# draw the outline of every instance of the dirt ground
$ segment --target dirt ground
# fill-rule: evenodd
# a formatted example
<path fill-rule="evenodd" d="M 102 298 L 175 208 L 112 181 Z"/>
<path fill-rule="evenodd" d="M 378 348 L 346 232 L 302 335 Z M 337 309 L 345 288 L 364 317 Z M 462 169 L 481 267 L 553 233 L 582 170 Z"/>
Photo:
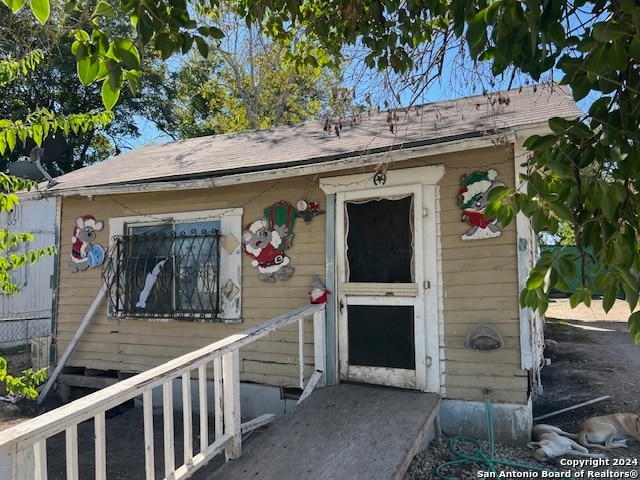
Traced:
<path fill-rule="evenodd" d="M 542 420 L 536 423 L 549 423 L 575 433 L 581 422 L 590 416 L 621 412 L 640 413 L 640 346 L 635 346 L 627 331 L 628 307 L 620 302 L 608 315 L 604 313 L 598 300 L 594 300 L 591 308 L 581 307 L 571 310 L 566 299 L 555 299 L 551 304 L 547 314 L 546 338 L 554 341 L 544 350 L 551 363 L 540 372 L 544 392 L 534 402 L 534 417 L 567 408 L 607 395 L 608 399 L 561 413 Z M 141 409 L 124 406 L 107 414 L 107 443 L 110 447 L 107 458 L 108 478 L 115 480 L 136 480 L 144 477 L 144 447 L 141 437 L 142 428 Z M 0 431 L 27 419 L 45 412 L 62 404 L 54 392 L 49 395 L 43 405 L 32 402 L 21 402 L 15 405 L 0 401 Z M 64 451 L 64 435 L 59 435 L 48 442 L 49 479 L 56 480 L 66 478 L 63 467 Z M 93 427 L 90 421 L 79 426 L 79 448 L 93 452 Z M 29 353 L 24 352 L 6 357 L 12 371 L 16 373 L 29 366 Z M 640 459 L 640 443 L 636 442 L 626 449 L 619 449 L 609 457 Z M 93 454 L 81 456 L 80 466 L 81 478 L 92 478 Z M 176 452 L 182 451 L 180 416 L 176 414 Z M 162 478 L 162 450 L 158 450 L 156 465 L 157 475 Z M 162 446 L 162 430 L 156 427 L 156 445 Z M 192 476 L 193 480 L 205 480 L 207 475 L 201 471 Z M 198 444 L 197 419 L 194 423 L 194 445 Z M 163 423 L 159 415 L 155 425 L 159 427 Z M 177 465 L 183 463 L 178 456 Z"/>
<path fill-rule="evenodd" d="M 534 422 L 552 424 L 571 432 L 577 432 L 581 422 L 592 416 L 623 412 L 640 413 L 640 346 L 635 345 L 628 332 L 627 321 L 629 310 L 627 304 L 619 301 L 609 313 L 605 313 L 599 300 L 593 300 L 591 308 L 581 306 L 571 310 L 567 299 L 557 299 L 551 303 L 546 315 L 547 319 L 545 338 L 557 342 L 546 347 L 544 356 L 552 362 L 543 368 L 541 374 L 543 392 L 534 403 L 534 418 L 608 395 L 606 399 Z M 635 442 L 625 449 L 619 449 L 609 457 L 630 458 L 640 461 L 640 442 Z"/>

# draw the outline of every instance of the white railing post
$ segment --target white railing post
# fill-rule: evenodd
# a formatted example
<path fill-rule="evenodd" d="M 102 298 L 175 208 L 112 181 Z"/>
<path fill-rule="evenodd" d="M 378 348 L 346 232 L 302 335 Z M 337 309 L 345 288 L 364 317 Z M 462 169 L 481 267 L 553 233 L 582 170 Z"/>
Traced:
<path fill-rule="evenodd" d="M 316 311 L 313 315 L 314 333 L 314 352 L 315 372 L 322 372 L 322 378 L 319 384 L 320 387 L 325 386 L 326 382 L 326 315 L 326 310 Z"/>
<path fill-rule="evenodd" d="M 174 433 L 174 418 L 173 395 L 172 380 L 170 379 L 163 384 L 163 410 L 164 454 L 164 467 L 165 477 L 170 477 L 175 471 L 175 456 Z"/>
<path fill-rule="evenodd" d="M 214 433 L 216 441 L 221 439 L 224 433 L 224 421 L 223 407 L 224 397 L 223 378 L 222 359 L 218 357 L 214 359 L 213 364 L 214 388 Z"/>
<path fill-rule="evenodd" d="M 155 480 L 155 461 L 153 416 L 153 405 L 152 390 L 147 390 L 143 392 L 143 409 L 144 429 L 145 451 L 145 464 L 146 480 Z"/>
<path fill-rule="evenodd" d="M 78 447 L 77 424 L 75 424 L 66 429 L 65 433 L 66 451 L 67 480 L 75 480 L 79 479 Z"/>
<path fill-rule="evenodd" d="M 206 369 L 206 363 L 198 368 L 199 405 L 200 433 L 200 452 L 204 451 L 208 445 L 208 405 Z"/>
<path fill-rule="evenodd" d="M 182 397 L 183 419 L 183 457 L 185 465 L 190 468 L 193 464 L 193 437 L 192 439 L 193 428 L 191 386 L 191 374 L 188 372 L 182 374 Z"/>
<path fill-rule="evenodd" d="M 95 476 L 96 480 L 107 480 L 106 461 L 106 419 L 105 412 L 99 412 L 94 418 L 95 454 Z"/>
<path fill-rule="evenodd" d="M 304 331 L 305 319 L 301 318 L 298 322 L 298 342 L 299 364 L 299 379 L 300 389 L 304 390 L 305 386 L 304 379 Z"/>
<path fill-rule="evenodd" d="M 241 454 L 241 423 L 240 400 L 239 361 L 239 350 L 236 349 L 222 356 L 224 400 L 224 428 L 225 434 L 230 435 L 231 439 L 226 449 L 226 460 L 239 458 Z"/>
<path fill-rule="evenodd" d="M 309 396 L 317 386 L 324 386 L 326 383 L 326 375 L 325 370 L 326 362 L 325 309 L 324 309 L 313 312 L 314 347 L 314 371 L 306 385 L 302 385 L 303 391 L 297 402 L 299 404 Z"/>

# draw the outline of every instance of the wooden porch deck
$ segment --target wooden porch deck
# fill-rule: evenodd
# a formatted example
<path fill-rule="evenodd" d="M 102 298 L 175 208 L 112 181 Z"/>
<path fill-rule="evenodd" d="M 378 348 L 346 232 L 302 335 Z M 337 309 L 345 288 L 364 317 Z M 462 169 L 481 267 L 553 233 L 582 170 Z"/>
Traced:
<path fill-rule="evenodd" d="M 438 428 L 436 422 L 441 398 L 435 394 L 358 384 L 341 384 L 317 389 L 290 414 L 285 414 L 262 432 L 256 432 L 243 446 L 242 456 L 227 463 L 211 474 L 206 473 L 209 467 L 204 467 L 196 475 L 198 479 L 209 480 L 236 479 L 268 480 L 299 479 L 311 480 L 320 479 L 334 480 L 371 479 L 402 479 L 413 457 L 428 438 Z"/>

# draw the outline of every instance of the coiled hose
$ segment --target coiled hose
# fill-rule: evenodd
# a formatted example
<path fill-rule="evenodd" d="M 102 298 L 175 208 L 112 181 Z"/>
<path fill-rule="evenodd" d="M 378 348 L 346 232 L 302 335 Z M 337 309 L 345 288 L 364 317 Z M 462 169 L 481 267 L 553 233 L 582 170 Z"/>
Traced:
<path fill-rule="evenodd" d="M 442 469 L 452 465 L 467 463 L 485 463 L 487 472 L 493 472 L 498 479 L 498 476 L 494 464 L 509 466 L 540 472 L 549 470 L 532 466 L 501 460 L 495 458 L 495 449 L 493 425 L 493 421 L 489 389 L 485 389 L 485 404 L 487 413 L 488 433 L 488 438 L 490 446 L 490 454 L 488 457 L 483 451 L 482 443 L 477 439 L 460 435 L 453 437 L 449 443 L 449 449 L 458 459 L 446 462 L 439 465 L 436 469 L 437 476 L 445 480 L 459 480 L 454 477 L 449 477 L 442 473 Z M 474 444 L 476 449 L 473 453 L 468 455 L 463 453 L 456 448 L 456 444 L 462 441 Z M 573 477 L 566 477 L 574 480 Z"/>

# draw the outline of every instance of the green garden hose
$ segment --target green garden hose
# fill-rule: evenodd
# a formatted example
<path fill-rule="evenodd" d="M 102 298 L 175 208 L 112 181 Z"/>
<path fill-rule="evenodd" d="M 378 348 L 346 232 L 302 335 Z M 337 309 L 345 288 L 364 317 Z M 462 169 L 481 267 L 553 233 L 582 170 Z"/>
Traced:
<path fill-rule="evenodd" d="M 540 472 L 545 471 L 550 472 L 550 470 L 512 462 L 500 460 L 495 458 L 495 449 L 493 423 L 490 395 L 490 390 L 485 389 L 485 403 L 487 412 L 488 434 L 488 438 L 490 446 L 490 454 L 488 457 L 484 452 L 481 442 L 477 439 L 460 435 L 453 437 L 449 443 L 449 449 L 459 459 L 440 464 L 436 469 L 437 476 L 445 480 L 459 480 L 445 475 L 440 471 L 448 466 L 472 462 L 479 463 L 484 463 L 487 467 L 487 471 L 495 474 L 495 478 L 499 478 L 494 464 L 509 466 Z M 475 445 L 476 449 L 472 454 L 468 455 L 463 453 L 456 448 L 456 442 L 464 441 Z M 574 480 L 572 476 L 567 478 Z"/>

